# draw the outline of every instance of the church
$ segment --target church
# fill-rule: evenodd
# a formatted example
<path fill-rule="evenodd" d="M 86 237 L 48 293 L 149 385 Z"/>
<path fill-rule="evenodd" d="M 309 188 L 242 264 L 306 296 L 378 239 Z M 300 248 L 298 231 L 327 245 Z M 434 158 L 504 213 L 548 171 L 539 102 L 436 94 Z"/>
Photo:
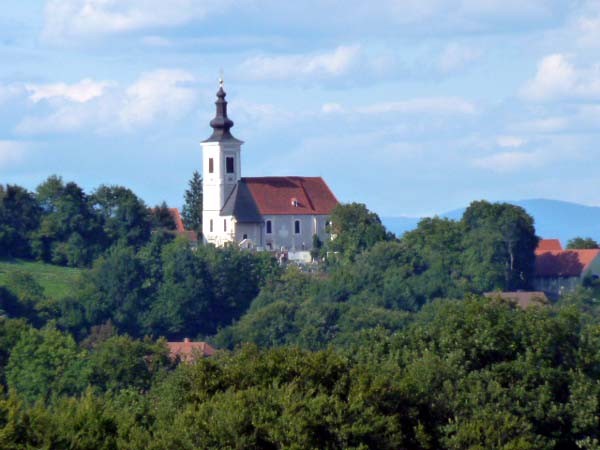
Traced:
<path fill-rule="evenodd" d="M 339 202 L 321 177 L 285 176 L 253 177 L 242 177 L 241 147 L 244 142 L 237 139 L 230 133 L 234 123 L 228 116 L 226 96 L 221 79 L 216 102 L 216 114 L 210 125 L 213 130 L 212 135 L 201 143 L 203 156 L 203 242 L 217 245 L 236 244 L 241 247 L 272 251 L 295 252 L 309 251 L 312 247 L 313 236 L 317 235 L 322 241 L 329 239 L 328 220 L 333 209 Z"/>

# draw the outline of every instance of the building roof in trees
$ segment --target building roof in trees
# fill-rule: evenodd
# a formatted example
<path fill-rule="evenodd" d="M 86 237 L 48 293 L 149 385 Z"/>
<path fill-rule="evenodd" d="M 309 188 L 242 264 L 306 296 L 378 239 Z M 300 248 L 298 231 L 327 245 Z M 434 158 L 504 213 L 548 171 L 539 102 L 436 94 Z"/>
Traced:
<path fill-rule="evenodd" d="M 593 262 L 600 257 L 600 249 L 573 250 L 547 251 L 536 250 L 535 276 L 540 277 L 579 277 L 586 274 Z"/>
<path fill-rule="evenodd" d="M 174 232 L 176 235 L 185 237 L 192 242 L 197 242 L 198 238 L 196 232 L 190 230 L 186 230 L 180 213 L 178 208 L 169 208 L 169 211 L 174 222 L 175 222 L 176 228 Z"/>
<path fill-rule="evenodd" d="M 515 292 L 493 292 L 485 293 L 484 296 L 490 298 L 499 298 L 506 301 L 509 301 L 524 309 L 534 306 L 541 306 L 549 304 L 549 301 L 545 293 L 541 292 L 524 292 L 519 291 Z"/>
<path fill-rule="evenodd" d="M 536 251 L 544 252 L 551 251 L 562 251 L 563 249 L 559 239 L 541 239 L 538 244 Z"/>
<path fill-rule="evenodd" d="M 246 185 L 259 212 L 263 215 L 329 215 L 339 202 L 335 196 L 321 177 L 283 176 L 285 177 L 264 177 L 242 178 L 241 182 Z"/>
<path fill-rule="evenodd" d="M 181 342 L 166 342 L 170 352 L 170 357 L 173 359 L 178 359 L 185 362 L 191 362 L 201 357 L 208 357 L 213 355 L 216 351 L 216 349 L 206 342 L 201 341 L 197 342 L 190 341 L 187 337 Z"/>

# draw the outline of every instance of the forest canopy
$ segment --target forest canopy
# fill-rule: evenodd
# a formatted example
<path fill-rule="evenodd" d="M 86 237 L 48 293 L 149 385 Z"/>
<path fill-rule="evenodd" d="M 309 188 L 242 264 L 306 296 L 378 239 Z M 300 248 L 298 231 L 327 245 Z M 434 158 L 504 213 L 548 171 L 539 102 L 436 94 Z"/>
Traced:
<path fill-rule="evenodd" d="M 312 266 L 282 265 L 268 253 L 244 251 L 234 247 L 193 246 L 172 234 L 166 204 L 150 208 L 128 188 L 103 185 L 89 194 L 75 184 L 52 176 L 32 192 L 15 185 L 0 186 L 0 322 L 0 448 L 140 449 L 187 448 L 265 448 L 558 449 L 600 449 L 600 317 L 595 282 L 551 305 L 523 309 L 499 298 L 482 298 L 484 292 L 528 289 L 532 280 L 537 242 L 533 220 L 524 209 L 504 203 L 473 202 L 459 221 L 430 217 L 400 238 L 388 233 L 376 214 L 357 202 L 336 207 L 331 217 L 332 241 L 314 243 Z M 220 349 L 216 355 L 187 365 L 170 358 L 166 341 L 205 340 Z M 14 261 L 29 261 L 24 267 L 79 267 L 62 290 L 48 290 L 39 274 L 28 270 L 1 271 Z M 201 197 L 190 192 L 200 183 L 196 176 L 191 180 L 186 222 L 198 226 L 191 216 Z"/>

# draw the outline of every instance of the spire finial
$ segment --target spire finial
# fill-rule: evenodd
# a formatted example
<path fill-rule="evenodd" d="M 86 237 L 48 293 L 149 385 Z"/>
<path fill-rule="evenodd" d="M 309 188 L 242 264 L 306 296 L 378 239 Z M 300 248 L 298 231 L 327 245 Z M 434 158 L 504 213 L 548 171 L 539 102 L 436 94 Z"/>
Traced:
<path fill-rule="evenodd" d="M 221 68 L 219 72 L 219 84 L 220 88 L 223 88 L 224 84 L 224 80 L 223 69 Z"/>

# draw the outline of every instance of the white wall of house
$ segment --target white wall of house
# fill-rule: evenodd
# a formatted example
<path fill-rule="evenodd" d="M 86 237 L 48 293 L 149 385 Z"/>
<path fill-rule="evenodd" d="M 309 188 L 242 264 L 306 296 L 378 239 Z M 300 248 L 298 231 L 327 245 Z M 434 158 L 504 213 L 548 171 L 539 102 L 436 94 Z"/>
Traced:
<path fill-rule="evenodd" d="M 532 282 L 532 286 L 535 291 L 540 291 L 546 293 L 551 298 L 555 299 L 563 295 L 574 291 L 577 287 L 581 285 L 582 281 L 581 277 L 535 277 Z"/>

